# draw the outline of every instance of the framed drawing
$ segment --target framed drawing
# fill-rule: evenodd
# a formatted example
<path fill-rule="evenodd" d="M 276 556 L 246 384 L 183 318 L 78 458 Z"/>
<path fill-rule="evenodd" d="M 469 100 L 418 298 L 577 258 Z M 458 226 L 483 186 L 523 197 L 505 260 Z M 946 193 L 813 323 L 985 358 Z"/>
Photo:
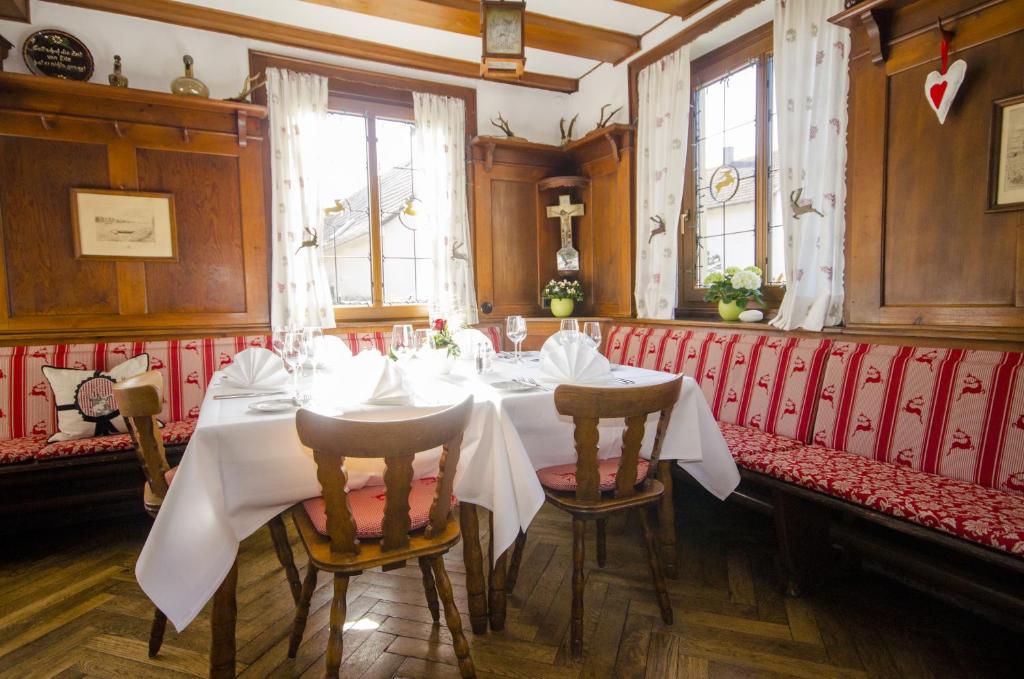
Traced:
<path fill-rule="evenodd" d="M 989 212 L 1017 210 L 1024 210 L 1024 94 L 995 100 L 991 136 L 989 194 Z"/>
<path fill-rule="evenodd" d="M 72 224 L 76 259 L 177 261 L 176 229 L 173 194 L 109 190 L 72 188 L 71 193 Z"/>

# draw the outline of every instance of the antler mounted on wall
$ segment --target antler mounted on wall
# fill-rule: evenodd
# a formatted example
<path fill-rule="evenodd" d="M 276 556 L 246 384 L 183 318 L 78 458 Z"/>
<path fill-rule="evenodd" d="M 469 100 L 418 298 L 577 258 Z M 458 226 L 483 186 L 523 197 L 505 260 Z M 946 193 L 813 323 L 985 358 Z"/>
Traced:
<path fill-rule="evenodd" d="M 565 125 L 565 118 L 561 118 L 559 124 L 561 136 L 561 142 L 563 145 L 571 141 L 572 141 L 573 128 L 579 116 L 578 112 L 569 122 L 568 129 Z"/>
<path fill-rule="evenodd" d="M 500 129 L 507 137 L 512 138 L 516 136 L 511 128 L 509 123 L 502 115 L 499 110 L 497 120 L 491 119 L 491 124 Z"/>
<path fill-rule="evenodd" d="M 606 109 L 612 105 L 610 104 L 604 104 L 601 108 L 599 115 L 599 119 L 595 129 L 600 129 L 606 127 L 612 120 L 618 112 L 622 110 L 622 106 L 618 107 L 609 114 L 605 114 Z"/>

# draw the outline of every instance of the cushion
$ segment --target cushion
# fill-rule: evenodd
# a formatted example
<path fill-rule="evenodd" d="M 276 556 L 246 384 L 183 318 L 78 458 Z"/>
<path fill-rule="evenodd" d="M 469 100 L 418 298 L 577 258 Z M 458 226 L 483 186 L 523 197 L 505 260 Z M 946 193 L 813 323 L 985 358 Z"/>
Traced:
<path fill-rule="evenodd" d="M 36 452 L 34 458 L 41 459 L 72 457 L 93 454 L 114 452 L 132 449 L 133 445 L 129 433 L 106 436 L 60 441 L 46 445 Z M 183 445 L 187 443 L 193 432 L 196 424 L 194 420 L 167 423 L 161 430 L 164 445 Z"/>
<path fill-rule="evenodd" d="M 836 343 L 831 349 L 821 388 L 813 432 L 813 443 L 909 468 L 1024 495 L 1024 353 Z"/>
<path fill-rule="evenodd" d="M 729 349 L 723 376 L 712 404 L 713 415 L 720 421 L 747 426 L 801 441 L 807 441 L 813 421 L 815 398 L 832 341 L 827 340 L 752 334 L 742 334 Z"/>
<path fill-rule="evenodd" d="M 738 461 L 741 466 L 768 475 L 980 544 L 1024 557 L 1024 497 L 1017 495 L 841 451 L 807 446 L 793 449 L 748 454 Z"/>
<path fill-rule="evenodd" d="M 799 441 L 764 432 L 748 427 L 727 423 L 719 422 L 720 429 L 733 457 L 739 462 L 748 455 L 765 452 L 774 452 L 799 448 L 804 445 Z"/>
<path fill-rule="evenodd" d="M 561 491 L 575 491 L 577 487 L 576 471 L 577 465 L 573 463 L 545 468 L 537 471 L 538 478 L 543 486 L 552 490 Z M 599 491 L 609 491 L 615 488 L 617 474 L 620 457 L 599 460 Z M 645 480 L 650 466 L 648 460 L 640 459 L 638 463 L 637 476 L 638 483 Z"/>
<path fill-rule="evenodd" d="M 486 335 L 491 342 L 495 352 L 501 352 L 503 344 L 503 330 L 500 325 L 492 324 L 480 324 L 472 327 L 474 327 Z"/>
<path fill-rule="evenodd" d="M 0 440 L 0 465 L 21 462 L 33 459 L 40 450 L 47 445 L 46 438 L 44 434 L 5 440 Z"/>
<path fill-rule="evenodd" d="M 348 501 L 356 526 L 357 538 L 366 539 L 379 538 L 383 536 L 383 524 L 386 494 L 385 486 L 366 486 L 365 488 L 348 492 Z M 409 499 L 410 532 L 426 526 L 437 483 L 436 477 L 426 477 L 412 481 Z M 324 536 L 328 536 L 327 527 L 326 504 L 322 496 L 303 501 L 303 506 L 315 529 Z M 457 506 L 457 499 L 452 495 L 451 507 Z"/>
<path fill-rule="evenodd" d="M 149 366 L 149 356 L 143 353 L 126 360 L 108 371 L 47 366 L 42 367 L 43 373 L 50 386 L 56 407 L 59 431 L 51 436 L 47 442 L 64 441 L 94 436 L 101 436 L 127 431 L 124 421 L 117 409 L 113 392 L 113 384 L 147 371 Z"/>

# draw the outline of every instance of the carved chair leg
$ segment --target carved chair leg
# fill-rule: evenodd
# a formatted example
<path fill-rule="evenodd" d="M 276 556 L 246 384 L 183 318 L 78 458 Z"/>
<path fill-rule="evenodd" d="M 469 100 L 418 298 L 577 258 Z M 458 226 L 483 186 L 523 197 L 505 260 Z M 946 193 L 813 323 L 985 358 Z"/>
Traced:
<path fill-rule="evenodd" d="M 597 555 L 597 563 L 600 568 L 604 568 L 606 561 L 606 529 L 607 519 L 596 519 L 597 535 L 597 545 L 596 549 Z"/>
<path fill-rule="evenodd" d="M 278 515 L 271 519 L 268 523 L 277 557 L 283 568 L 292 593 L 293 601 L 298 602 L 301 590 L 300 580 L 282 516 Z"/>
<path fill-rule="evenodd" d="M 821 508 L 810 502 L 776 489 L 773 494 L 774 513 L 777 537 L 780 551 L 786 590 L 789 595 L 798 596 L 803 593 L 820 570 L 820 565 L 829 548 L 828 531 L 828 519 Z"/>
<path fill-rule="evenodd" d="M 434 578 L 431 571 L 431 566 L 428 557 L 420 557 L 418 561 L 422 576 L 423 586 L 427 601 L 428 607 L 434 622 L 438 623 L 440 619 L 440 612 L 437 592 Z"/>
<path fill-rule="evenodd" d="M 492 514 L 489 535 L 489 562 L 491 566 L 490 578 L 488 585 L 488 607 L 491 631 L 503 631 L 505 624 L 507 596 L 506 583 L 507 550 L 495 559 L 493 533 L 493 514 Z"/>
<path fill-rule="evenodd" d="M 165 632 L 167 622 L 167 618 L 158 608 L 154 607 L 154 615 L 151 627 L 148 654 L 150 658 L 155 658 L 158 654 L 161 647 Z"/>
<path fill-rule="evenodd" d="M 303 637 L 312 596 L 316 588 L 318 570 L 313 563 L 309 563 L 296 606 L 293 627 L 289 641 L 288 658 L 295 658 Z"/>
<path fill-rule="evenodd" d="M 527 537 L 527 532 L 520 532 L 516 539 L 506 579 L 506 592 L 511 595 L 516 585 L 522 558 L 526 543 Z"/>
<path fill-rule="evenodd" d="M 673 579 L 678 578 L 677 551 L 677 540 L 675 524 L 675 516 L 673 482 L 671 470 L 675 462 L 668 460 L 663 460 L 658 463 L 658 478 L 664 488 L 664 492 L 658 506 L 659 522 L 659 537 L 665 574 L 668 578 Z"/>
<path fill-rule="evenodd" d="M 573 658 L 578 660 L 582 657 L 583 645 L 583 612 L 584 602 L 585 522 L 581 519 L 573 516 L 573 559 L 571 633 L 571 649 Z"/>
<path fill-rule="evenodd" d="M 338 679 L 343 652 L 343 630 L 347 612 L 347 592 L 349 581 L 349 576 L 334 573 L 334 596 L 331 606 L 329 622 L 329 636 L 326 657 L 326 672 L 325 676 L 329 679 Z"/>
<path fill-rule="evenodd" d="M 640 521 L 650 569 L 660 608 L 663 622 L 667 625 L 673 625 L 673 610 L 662 571 L 653 532 L 648 517 L 648 511 L 646 507 L 640 507 L 637 511 Z"/>
<path fill-rule="evenodd" d="M 461 676 L 465 679 L 471 679 L 476 677 L 474 665 L 470 653 L 469 645 L 463 632 L 461 618 L 455 602 L 452 587 L 442 557 L 438 555 L 432 559 L 431 564 L 436 584 L 444 609 L 446 622 L 452 637 L 453 647 L 457 657 Z"/>
<path fill-rule="evenodd" d="M 475 634 L 483 634 L 487 633 L 488 615 L 483 566 L 483 558 L 480 540 L 477 507 L 471 503 L 459 502 L 461 531 L 463 539 L 463 557 L 466 573 L 466 582 L 469 604 L 469 610 L 472 629 Z"/>

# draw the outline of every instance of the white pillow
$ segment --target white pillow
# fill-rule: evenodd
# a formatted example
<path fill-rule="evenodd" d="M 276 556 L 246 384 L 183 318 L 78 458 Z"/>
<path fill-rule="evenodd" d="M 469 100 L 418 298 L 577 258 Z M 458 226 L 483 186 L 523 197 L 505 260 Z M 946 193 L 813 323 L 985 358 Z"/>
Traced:
<path fill-rule="evenodd" d="M 117 409 L 112 388 L 115 383 L 145 372 L 149 369 L 149 354 L 140 354 L 125 361 L 107 372 L 45 366 L 42 369 L 53 393 L 56 406 L 58 431 L 48 439 L 49 443 L 127 432 L 127 428 Z"/>

